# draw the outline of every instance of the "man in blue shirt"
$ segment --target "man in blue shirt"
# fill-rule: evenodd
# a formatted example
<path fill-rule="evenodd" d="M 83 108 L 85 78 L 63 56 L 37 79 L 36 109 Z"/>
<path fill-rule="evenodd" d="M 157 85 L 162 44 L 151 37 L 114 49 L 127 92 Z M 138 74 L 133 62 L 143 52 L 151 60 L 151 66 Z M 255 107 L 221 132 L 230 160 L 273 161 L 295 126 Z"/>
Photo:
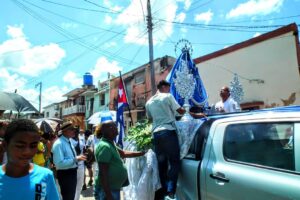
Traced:
<path fill-rule="evenodd" d="M 58 183 L 59 183 L 63 200 L 74 200 L 75 195 L 76 191 L 77 175 L 77 162 L 86 160 L 86 157 L 84 155 L 80 155 L 76 156 L 75 148 L 71 145 L 70 138 L 74 137 L 76 129 L 72 123 L 73 122 L 65 122 L 61 127 L 62 135 L 57 139 L 53 145 L 52 149 L 53 157 L 53 161 L 56 167 Z"/>

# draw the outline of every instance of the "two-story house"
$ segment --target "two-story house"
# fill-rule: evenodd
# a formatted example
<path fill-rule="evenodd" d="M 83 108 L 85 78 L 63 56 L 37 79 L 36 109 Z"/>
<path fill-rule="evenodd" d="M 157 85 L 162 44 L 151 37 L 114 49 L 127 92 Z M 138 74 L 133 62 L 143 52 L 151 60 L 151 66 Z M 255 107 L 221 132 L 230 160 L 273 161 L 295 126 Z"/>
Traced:
<path fill-rule="evenodd" d="M 60 114 L 59 103 L 53 103 L 49 105 L 48 105 L 44 107 L 43 106 L 44 116 L 46 118 L 61 118 Z"/>
<path fill-rule="evenodd" d="M 152 96 L 151 83 L 151 74 L 149 62 L 133 70 L 122 75 L 123 80 L 127 95 L 127 99 L 131 110 L 131 114 L 133 122 L 134 123 L 146 117 L 145 110 L 145 105 L 148 99 Z M 156 84 L 161 80 L 166 78 L 166 77 L 172 68 L 176 60 L 175 58 L 168 56 L 163 56 L 165 57 L 154 59 L 155 78 Z M 117 110 L 117 102 L 118 88 L 120 79 L 121 78 L 117 77 L 110 80 L 110 101 L 109 106 L 110 110 Z M 131 120 L 129 115 L 129 111 L 127 109 L 124 113 L 124 118 L 127 128 L 129 125 Z"/>

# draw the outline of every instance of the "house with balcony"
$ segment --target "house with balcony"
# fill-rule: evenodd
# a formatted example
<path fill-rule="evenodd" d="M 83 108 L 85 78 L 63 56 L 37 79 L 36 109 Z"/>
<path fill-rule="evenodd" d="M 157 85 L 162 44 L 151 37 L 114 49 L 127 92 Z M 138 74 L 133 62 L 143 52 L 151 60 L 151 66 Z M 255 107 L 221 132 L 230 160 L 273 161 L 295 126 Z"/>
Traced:
<path fill-rule="evenodd" d="M 108 74 L 108 79 L 104 81 L 98 81 L 98 90 L 94 95 L 95 100 L 94 103 L 94 108 L 95 112 L 99 112 L 107 110 L 109 110 L 110 107 L 108 106 L 111 104 L 113 104 L 113 102 L 110 102 L 110 81 L 111 78 L 115 78 L 109 73 Z"/>
<path fill-rule="evenodd" d="M 85 99 L 84 95 L 81 95 L 88 89 L 84 88 L 76 88 L 63 95 L 63 96 L 68 98 L 63 103 L 62 101 L 63 106 L 62 111 L 62 117 L 64 121 L 71 121 L 74 123 L 73 124 L 77 125 L 82 129 L 86 128 L 85 127 L 85 118 L 86 106 Z"/>
<path fill-rule="evenodd" d="M 59 103 L 51 103 L 53 104 L 48 105 L 44 107 L 43 106 L 44 116 L 46 118 L 61 118 L 60 112 Z"/>
<path fill-rule="evenodd" d="M 145 105 L 148 99 L 152 96 L 151 83 L 151 77 L 150 64 L 148 63 L 121 75 L 123 80 L 127 95 L 128 102 L 130 107 L 130 111 L 132 118 L 133 124 L 138 121 L 146 118 Z M 170 56 L 165 56 L 154 60 L 155 77 L 155 86 L 161 80 L 166 78 L 166 77 L 171 70 L 176 60 L 176 59 Z M 120 79 L 121 78 L 117 77 L 110 80 L 110 93 L 109 110 L 117 110 L 117 106 L 118 88 Z M 124 111 L 124 123 L 126 123 L 126 127 L 130 127 L 129 126 L 131 119 L 129 115 L 129 111 L 128 109 Z"/>

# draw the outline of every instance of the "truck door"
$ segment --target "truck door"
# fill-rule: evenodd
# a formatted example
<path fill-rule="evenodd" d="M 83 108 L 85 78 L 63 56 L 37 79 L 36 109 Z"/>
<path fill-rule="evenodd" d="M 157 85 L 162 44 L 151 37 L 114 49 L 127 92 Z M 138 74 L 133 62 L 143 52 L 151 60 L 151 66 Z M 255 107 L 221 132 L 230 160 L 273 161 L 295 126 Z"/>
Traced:
<path fill-rule="evenodd" d="M 206 187 L 206 191 L 201 193 L 203 199 L 216 200 L 248 200 L 263 200 L 270 199 L 275 200 L 296 199 L 300 199 L 300 139 L 300 123 L 283 120 L 279 122 L 270 120 L 265 122 L 252 121 L 246 122 L 227 122 L 216 125 L 214 134 L 210 144 L 211 146 L 208 162 L 201 167 L 201 173 L 205 173 L 205 179 L 201 179 L 201 184 L 205 183 Z"/>

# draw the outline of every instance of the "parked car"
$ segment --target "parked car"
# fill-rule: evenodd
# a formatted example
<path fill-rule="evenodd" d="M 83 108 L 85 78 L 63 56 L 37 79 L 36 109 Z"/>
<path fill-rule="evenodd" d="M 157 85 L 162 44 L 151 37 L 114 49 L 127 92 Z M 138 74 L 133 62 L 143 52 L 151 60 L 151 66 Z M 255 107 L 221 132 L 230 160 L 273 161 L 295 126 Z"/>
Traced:
<path fill-rule="evenodd" d="M 300 106 L 294 106 L 290 107 L 285 107 L 255 111 L 245 113 L 214 116 L 210 116 L 198 129 L 188 154 L 182 161 L 181 169 L 178 181 L 177 195 L 177 199 L 184 200 L 194 200 L 198 199 L 213 200 L 269 200 L 300 199 Z"/>

